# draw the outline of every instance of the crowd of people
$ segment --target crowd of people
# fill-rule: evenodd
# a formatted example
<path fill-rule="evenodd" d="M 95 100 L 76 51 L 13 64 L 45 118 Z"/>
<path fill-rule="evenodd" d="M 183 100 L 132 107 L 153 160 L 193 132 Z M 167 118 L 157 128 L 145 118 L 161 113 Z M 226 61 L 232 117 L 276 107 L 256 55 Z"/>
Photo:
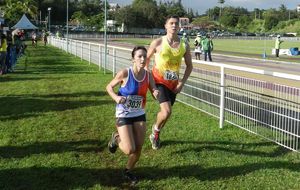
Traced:
<path fill-rule="evenodd" d="M 9 31 L 4 31 L 0 30 L 1 35 L 0 38 L 0 66 L 1 64 L 0 71 L 0 75 L 7 74 L 5 73 L 13 72 L 18 58 L 22 56 L 26 47 L 26 45 L 24 42 L 25 38 L 25 34 L 24 30 L 19 30 L 11 32 Z"/>
<path fill-rule="evenodd" d="M 197 35 L 194 41 L 195 51 L 194 49 L 195 55 L 196 60 L 200 60 L 200 56 L 203 52 L 204 56 L 204 60 L 207 61 L 207 57 L 209 61 L 213 61 L 212 60 L 211 52 L 213 51 L 213 42 L 211 36 L 208 34 L 201 35 L 200 33 L 197 33 Z"/>
<path fill-rule="evenodd" d="M 17 30 L 9 31 L 4 31 L 0 30 L 0 75 L 3 75 L 14 71 L 17 61 L 17 59 L 24 55 L 27 46 L 25 43 L 26 38 L 26 34 L 24 30 L 23 30 L 15 29 Z M 31 42 L 32 40 L 32 45 L 33 47 L 37 47 L 38 36 L 34 30 L 30 34 Z M 48 33 L 44 30 L 41 35 L 41 41 L 42 39 L 44 45 L 46 46 L 47 42 Z M 30 33 L 27 33 L 27 37 L 29 37 L 28 34 Z"/>

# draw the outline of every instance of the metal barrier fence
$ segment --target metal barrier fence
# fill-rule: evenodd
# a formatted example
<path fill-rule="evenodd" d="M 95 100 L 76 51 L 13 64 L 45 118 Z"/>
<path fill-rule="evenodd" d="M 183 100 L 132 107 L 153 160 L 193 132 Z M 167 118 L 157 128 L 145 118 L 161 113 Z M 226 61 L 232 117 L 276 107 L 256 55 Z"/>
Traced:
<path fill-rule="evenodd" d="M 300 81 L 300 76 L 250 68 L 236 66 L 212 62 L 208 62 L 193 60 L 194 66 L 193 72 L 183 88 L 181 93 L 177 95 L 177 100 L 220 119 L 220 128 L 224 126 L 224 121 L 274 142 L 282 146 L 300 153 L 300 89 L 289 85 L 291 81 Z M 109 46 L 107 50 L 107 63 L 104 63 L 104 44 L 99 44 L 72 40 L 68 40 L 68 47 L 66 39 L 61 39 L 51 38 L 50 43 L 55 46 L 99 66 L 99 71 L 101 68 L 112 71 L 114 75 L 118 71 L 131 65 L 130 57 L 131 49 Z M 274 82 L 274 78 L 285 80 L 284 84 L 278 84 Z M 247 77 L 239 75 L 239 72 L 247 73 Z M 269 76 L 272 80 L 266 80 Z M 182 75 L 184 67 L 182 65 Z"/>
<path fill-rule="evenodd" d="M 214 36 L 214 39 L 226 39 L 245 40 L 275 40 L 276 36 L 272 37 L 268 36 Z M 117 33 L 115 34 L 108 34 L 107 37 L 108 39 L 121 38 L 157 38 L 163 35 L 157 35 L 137 34 L 129 34 Z M 69 33 L 68 36 L 73 39 L 102 39 L 104 38 L 104 34 L 102 33 Z M 280 37 L 285 41 L 291 41 L 296 42 L 300 41 L 300 37 Z M 193 39 L 197 37 L 196 36 L 190 36 L 192 40 Z"/>

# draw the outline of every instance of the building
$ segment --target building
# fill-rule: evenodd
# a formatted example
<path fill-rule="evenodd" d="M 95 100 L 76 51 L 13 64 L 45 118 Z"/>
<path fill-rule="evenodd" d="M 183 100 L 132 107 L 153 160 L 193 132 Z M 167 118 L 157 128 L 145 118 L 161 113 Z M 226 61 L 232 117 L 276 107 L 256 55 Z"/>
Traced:
<path fill-rule="evenodd" d="M 300 3 L 297 7 L 297 12 L 300 13 Z"/>
<path fill-rule="evenodd" d="M 189 18 L 185 17 L 180 17 L 179 20 L 179 26 L 181 30 L 188 30 L 192 29 L 193 25 L 192 27 L 192 24 L 190 24 Z"/>
<path fill-rule="evenodd" d="M 189 25 L 189 18 L 184 17 L 180 17 L 179 20 L 179 26 L 180 28 L 184 28 Z"/>

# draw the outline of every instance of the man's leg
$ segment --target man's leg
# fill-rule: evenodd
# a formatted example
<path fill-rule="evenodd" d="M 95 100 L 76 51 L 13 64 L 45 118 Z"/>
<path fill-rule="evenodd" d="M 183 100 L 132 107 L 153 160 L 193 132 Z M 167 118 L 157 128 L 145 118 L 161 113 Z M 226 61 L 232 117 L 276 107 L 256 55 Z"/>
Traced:
<path fill-rule="evenodd" d="M 213 62 L 212 61 L 211 52 L 212 51 L 208 50 L 208 55 L 209 61 Z"/>
<path fill-rule="evenodd" d="M 160 141 L 159 137 L 161 129 L 164 127 L 167 121 L 171 114 L 172 107 L 171 106 L 171 102 L 167 101 L 169 102 L 164 102 L 160 104 L 160 110 L 157 115 L 156 123 L 152 126 L 152 132 L 149 138 L 150 138 L 151 144 L 152 144 L 152 148 L 156 150 L 160 148 Z"/>
<path fill-rule="evenodd" d="M 160 142 L 159 135 L 161 130 L 165 125 L 167 121 L 171 114 L 172 109 L 172 105 L 174 104 L 176 98 L 176 94 L 165 86 L 160 84 L 157 84 L 157 88 L 159 89 L 160 93 L 158 99 L 158 100 L 160 103 L 160 110 L 157 114 L 156 122 L 155 123 L 152 127 L 152 132 L 149 138 L 153 149 L 159 149 L 160 147 Z"/>
<path fill-rule="evenodd" d="M 279 49 L 274 50 L 276 51 L 276 57 L 279 57 Z"/>

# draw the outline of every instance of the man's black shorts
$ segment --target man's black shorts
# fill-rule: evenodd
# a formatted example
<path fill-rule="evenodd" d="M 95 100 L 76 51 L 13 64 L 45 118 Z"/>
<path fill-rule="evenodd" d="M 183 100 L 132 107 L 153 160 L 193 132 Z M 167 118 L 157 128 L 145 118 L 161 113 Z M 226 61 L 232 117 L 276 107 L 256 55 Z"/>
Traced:
<path fill-rule="evenodd" d="M 159 103 L 168 102 L 168 101 L 172 103 L 171 104 L 172 106 L 175 102 L 176 96 L 176 94 L 165 86 L 161 84 L 156 84 L 156 85 L 159 90 L 159 95 L 158 99 Z"/>
<path fill-rule="evenodd" d="M 144 113 L 143 115 L 135 117 L 129 118 L 117 118 L 116 120 L 116 124 L 119 128 L 120 127 L 124 125 L 133 125 L 134 122 L 138 122 L 142 121 L 146 122 L 146 117 Z"/>

